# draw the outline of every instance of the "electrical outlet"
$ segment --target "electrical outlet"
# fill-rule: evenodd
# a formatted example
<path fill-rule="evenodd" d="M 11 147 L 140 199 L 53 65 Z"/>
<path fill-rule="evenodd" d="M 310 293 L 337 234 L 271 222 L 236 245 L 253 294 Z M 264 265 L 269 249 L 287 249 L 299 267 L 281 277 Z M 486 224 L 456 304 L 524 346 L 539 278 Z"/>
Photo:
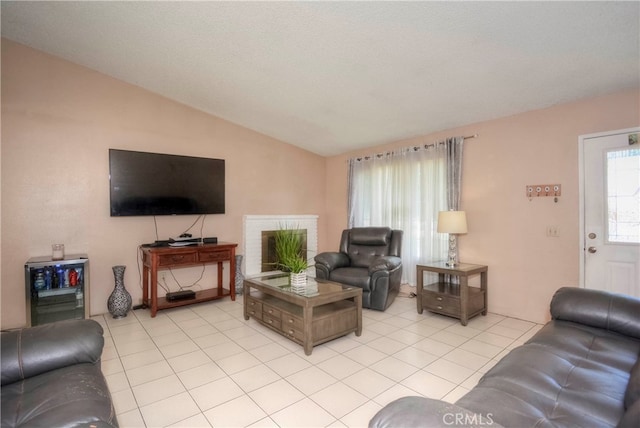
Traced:
<path fill-rule="evenodd" d="M 549 225 L 548 227 L 547 225 L 546 233 L 547 237 L 559 237 L 559 227 L 556 225 Z"/>

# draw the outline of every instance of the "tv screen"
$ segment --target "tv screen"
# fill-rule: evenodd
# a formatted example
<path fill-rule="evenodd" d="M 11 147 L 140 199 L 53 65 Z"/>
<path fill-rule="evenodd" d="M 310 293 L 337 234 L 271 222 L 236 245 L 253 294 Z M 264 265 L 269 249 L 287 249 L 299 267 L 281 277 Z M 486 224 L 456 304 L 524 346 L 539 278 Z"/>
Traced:
<path fill-rule="evenodd" d="M 225 212 L 225 160 L 217 159 L 110 149 L 109 154 L 110 182 L 110 212 L 112 217 L 123 216 L 179 215 L 196 214 L 221 214 Z"/>

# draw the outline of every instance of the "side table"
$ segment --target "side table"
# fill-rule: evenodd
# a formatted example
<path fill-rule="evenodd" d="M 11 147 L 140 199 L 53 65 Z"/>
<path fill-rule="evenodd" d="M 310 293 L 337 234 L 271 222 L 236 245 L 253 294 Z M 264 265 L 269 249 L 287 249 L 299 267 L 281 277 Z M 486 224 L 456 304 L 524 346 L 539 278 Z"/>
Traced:
<path fill-rule="evenodd" d="M 466 326 L 469 319 L 479 314 L 486 315 L 487 311 L 487 286 L 488 266 L 460 263 L 451 268 L 444 262 L 417 264 L 417 311 L 421 314 L 424 308 L 432 312 L 453 317 L 460 319 L 462 325 Z M 424 286 L 424 272 L 438 273 L 438 281 Z M 480 287 L 468 287 L 468 281 L 469 277 L 480 274 Z M 459 284 L 454 283 L 447 279 L 446 275 L 459 277 Z"/>

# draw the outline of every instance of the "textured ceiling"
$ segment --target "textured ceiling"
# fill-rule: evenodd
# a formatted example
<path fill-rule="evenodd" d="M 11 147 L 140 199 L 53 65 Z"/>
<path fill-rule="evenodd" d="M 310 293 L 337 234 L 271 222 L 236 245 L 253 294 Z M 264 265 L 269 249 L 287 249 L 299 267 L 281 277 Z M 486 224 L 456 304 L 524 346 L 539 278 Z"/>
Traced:
<path fill-rule="evenodd" d="M 640 86 L 640 2 L 19 2 L 1 1 L 2 36 L 77 63 L 321 155 L 332 155 L 561 103 Z"/>

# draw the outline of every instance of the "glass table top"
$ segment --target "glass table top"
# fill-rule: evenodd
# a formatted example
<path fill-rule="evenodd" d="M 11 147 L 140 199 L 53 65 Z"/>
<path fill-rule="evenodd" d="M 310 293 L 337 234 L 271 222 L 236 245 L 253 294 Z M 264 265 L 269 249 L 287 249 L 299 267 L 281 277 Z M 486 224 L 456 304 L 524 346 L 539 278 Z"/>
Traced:
<path fill-rule="evenodd" d="M 312 277 L 307 276 L 307 285 L 299 288 L 292 287 L 289 273 L 272 273 L 262 276 L 258 276 L 247 279 L 253 282 L 257 282 L 263 285 L 274 288 L 286 293 L 290 293 L 305 297 L 312 297 L 332 293 L 340 292 L 346 290 L 350 290 L 352 287 L 333 282 L 320 280 L 318 281 Z"/>

